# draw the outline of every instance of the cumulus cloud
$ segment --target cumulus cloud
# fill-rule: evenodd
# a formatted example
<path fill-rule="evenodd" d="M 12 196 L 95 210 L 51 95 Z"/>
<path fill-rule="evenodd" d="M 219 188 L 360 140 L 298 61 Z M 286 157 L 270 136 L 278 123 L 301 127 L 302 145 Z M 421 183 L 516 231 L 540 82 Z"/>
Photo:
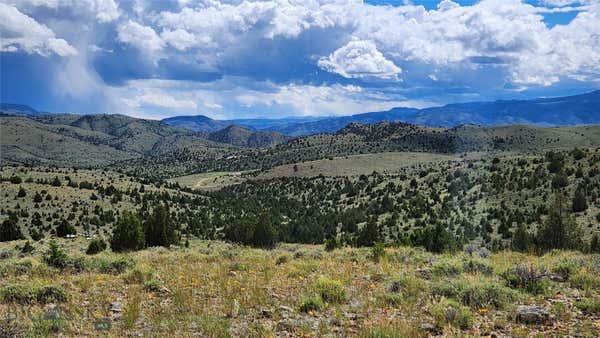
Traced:
<path fill-rule="evenodd" d="M 130 20 L 118 27 L 118 37 L 119 41 L 130 44 L 135 47 L 141 50 L 146 50 L 150 52 L 156 52 L 160 50 L 164 47 L 164 42 L 152 27 L 142 25 L 136 22 Z"/>
<path fill-rule="evenodd" d="M 14 7 L 6 4 L 0 3 L 0 35 L 3 37 L 0 40 L 0 52 L 11 52 L 24 51 L 31 54 L 36 53 L 45 56 L 52 54 L 56 54 L 60 56 L 68 56 L 77 54 L 77 50 L 66 41 L 56 37 L 53 31 L 46 26 L 37 22 L 35 19 L 24 14 Z"/>
<path fill-rule="evenodd" d="M 517 0 L 482 0 L 463 7 L 455 0 L 440 0 L 436 8 L 430 9 L 407 2 L 402 6 L 377 6 L 361 0 L 273 0 L 251 1 L 229 0 L 130 1 L 100 0 L 0 0 L 11 5 L 0 6 L 1 51 L 23 51 L 45 55 L 71 55 L 77 52 L 72 46 L 77 46 L 80 54 L 88 54 L 78 63 L 97 85 L 122 105 L 121 97 L 137 112 L 147 109 L 173 109 L 187 113 L 205 110 L 218 110 L 224 115 L 231 113 L 265 114 L 280 111 L 290 114 L 339 114 L 389 108 L 394 104 L 417 103 L 406 99 L 419 95 L 431 97 L 450 92 L 470 93 L 469 99 L 481 99 L 484 93 L 513 93 L 517 90 L 542 90 L 574 82 L 588 86 L 600 82 L 600 0 L 540 0 L 536 2 Z M 572 12 L 574 19 L 567 23 L 549 24 L 547 13 Z M 144 90 L 135 90 L 134 85 L 143 86 Z M 68 88 L 68 79 L 60 82 Z M 155 79 L 168 81 L 159 84 Z M 404 96 L 411 91 L 418 94 Z"/>
<path fill-rule="evenodd" d="M 84 13 L 93 15 L 98 21 L 104 23 L 116 20 L 120 15 L 119 9 L 117 3 L 113 0 L 3 0 L 8 3 L 21 8 L 26 11 L 39 7 L 43 7 L 55 10 L 60 9 L 71 9 L 77 13 Z"/>
<path fill-rule="evenodd" d="M 392 62 L 386 59 L 383 54 L 379 51 L 374 43 L 370 41 L 353 40 L 344 46 L 338 49 L 326 58 L 322 58 L 318 61 L 318 65 L 327 71 L 337 73 L 347 78 L 363 78 L 374 77 L 384 79 L 390 79 L 395 78 L 401 73 L 401 69 Z"/>

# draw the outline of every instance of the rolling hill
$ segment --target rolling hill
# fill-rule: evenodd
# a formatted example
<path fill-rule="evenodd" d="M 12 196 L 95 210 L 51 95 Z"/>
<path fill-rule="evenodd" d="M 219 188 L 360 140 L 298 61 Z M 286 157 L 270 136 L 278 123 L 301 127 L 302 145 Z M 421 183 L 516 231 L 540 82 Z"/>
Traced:
<path fill-rule="evenodd" d="M 217 121 L 204 116 L 173 117 L 162 121 L 169 124 L 189 128 L 193 130 L 213 131 L 224 125 L 235 124 L 258 130 L 265 130 L 276 131 L 289 136 L 303 136 L 324 133 L 333 133 L 352 123 L 403 122 L 427 126 L 442 127 L 450 128 L 464 124 L 475 124 L 491 126 L 515 124 L 525 124 L 541 126 L 556 126 L 596 124 L 600 123 L 600 91 L 595 91 L 586 94 L 564 97 L 527 100 L 502 100 L 490 102 L 476 102 L 449 104 L 444 106 L 421 109 L 409 108 L 396 108 L 386 111 L 365 113 L 348 116 L 317 118 L 261 119 Z"/>
<path fill-rule="evenodd" d="M 154 156 L 184 148 L 200 153 L 220 153 L 230 146 L 204 139 L 204 135 L 184 129 L 175 128 L 160 122 L 133 118 L 121 115 L 70 115 L 62 114 L 60 115 L 45 115 L 38 118 L 34 117 L 4 115 L 0 116 L 0 160 L 2 164 L 19 163 L 84 167 L 103 166 L 114 162 L 146 156 Z"/>
<path fill-rule="evenodd" d="M 216 142 L 229 144 L 237 146 L 259 148 L 269 147 L 284 142 L 290 138 L 278 132 L 266 131 L 253 131 L 247 128 L 234 125 L 231 125 L 223 129 L 209 134 L 208 139 Z"/>

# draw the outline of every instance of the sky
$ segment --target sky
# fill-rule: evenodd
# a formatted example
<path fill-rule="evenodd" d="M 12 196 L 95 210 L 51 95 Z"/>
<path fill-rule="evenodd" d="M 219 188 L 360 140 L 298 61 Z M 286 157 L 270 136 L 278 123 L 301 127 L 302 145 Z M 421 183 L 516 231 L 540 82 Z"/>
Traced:
<path fill-rule="evenodd" d="M 600 89 L 600 0 L 420 0 L 52 0 L 0 0 L 0 101 L 25 104 L 42 111 L 80 113 L 117 113 L 153 119 L 179 115 L 204 115 L 219 119 L 259 117 L 316 116 L 347 115 L 400 107 L 424 107 L 456 102 L 480 101 L 573 95 Z"/>

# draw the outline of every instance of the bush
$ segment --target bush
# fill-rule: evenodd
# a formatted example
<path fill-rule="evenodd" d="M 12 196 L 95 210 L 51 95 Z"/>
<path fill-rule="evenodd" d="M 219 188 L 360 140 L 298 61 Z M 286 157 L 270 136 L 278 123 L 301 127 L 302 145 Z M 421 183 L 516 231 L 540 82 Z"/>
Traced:
<path fill-rule="evenodd" d="M 463 262 L 463 271 L 469 273 L 477 273 L 487 275 L 493 274 L 493 270 L 491 266 L 484 262 L 474 259 L 469 259 L 464 261 Z"/>
<path fill-rule="evenodd" d="M 67 299 L 67 295 L 64 289 L 60 286 L 50 285 L 39 286 L 27 284 L 10 284 L 0 289 L 0 299 L 5 303 L 12 303 L 29 304 L 36 303 L 45 304 L 53 302 L 65 302 Z"/>
<path fill-rule="evenodd" d="M 445 326 L 447 324 L 463 329 L 468 329 L 472 327 L 473 323 L 473 315 L 467 307 L 462 306 L 455 302 L 450 300 L 443 300 L 434 306 L 432 311 L 436 322 L 436 326 L 441 327 Z"/>
<path fill-rule="evenodd" d="M 345 301 L 345 291 L 343 285 L 340 281 L 324 278 L 320 278 L 315 282 L 313 286 L 315 290 L 320 296 L 324 301 L 334 303 L 340 303 Z"/>
<path fill-rule="evenodd" d="M 0 225 L 0 242 L 10 241 L 17 240 L 25 238 L 24 237 L 17 223 L 16 217 L 10 217 L 3 221 Z"/>
<path fill-rule="evenodd" d="M 115 259 L 100 259 L 95 261 L 94 264 L 98 272 L 108 274 L 120 274 L 124 272 L 129 268 L 135 266 L 135 262 L 131 259 L 124 257 L 119 257 Z"/>
<path fill-rule="evenodd" d="M 575 301 L 574 305 L 579 309 L 584 312 L 593 315 L 600 315 L 600 300 L 598 299 L 588 299 L 586 298 L 581 300 Z"/>
<path fill-rule="evenodd" d="M 454 264 L 450 262 L 443 260 L 442 260 L 435 263 L 431 270 L 432 274 L 438 276 L 455 276 L 461 273 L 462 271 L 461 267 L 457 264 Z"/>
<path fill-rule="evenodd" d="M 386 256 L 385 248 L 383 243 L 377 241 L 371 249 L 371 257 L 373 261 L 378 262 L 383 258 Z"/>
<path fill-rule="evenodd" d="M 575 262 L 576 261 L 568 260 L 563 260 L 558 263 L 552 270 L 555 274 L 556 273 L 561 276 L 564 280 L 568 280 L 571 276 L 572 275 L 580 269 L 580 265 Z"/>
<path fill-rule="evenodd" d="M 138 250 L 144 248 L 145 244 L 144 232 L 142 228 L 142 222 L 136 215 L 128 211 L 124 211 L 120 218 L 117 221 L 113 230 L 113 234 L 110 243 L 112 251 L 119 252 L 134 250 Z"/>
<path fill-rule="evenodd" d="M 60 269 L 65 269 L 69 265 L 71 261 L 69 257 L 65 251 L 52 239 L 49 243 L 49 247 L 43 256 L 43 261 L 48 265 Z"/>
<path fill-rule="evenodd" d="M 280 255 L 276 260 L 276 265 L 281 265 L 286 263 L 290 261 L 290 256 L 286 254 L 282 254 L 284 255 Z"/>
<path fill-rule="evenodd" d="M 340 241 L 336 236 L 332 236 L 334 237 L 327 238 L 324 243 L 326 252 L 327 251 L 332 251 L 341 247 L 342 246 Z"/>
<path fill-rule="evenodd" d="M 26 241 L 21 249 L 21 253 L 25 254 L 32 253 L 35 249 L 33 245 L 32 245 L 30 241 Z"/>
<path fill-rule="evenodd" d="M 100 239 L 95 239 L 90 242 L 86 251 L 87 256 L 88 255 L 93 255 L 103 251 L 106 250 L 107 246 L 106 242 L 104 240 Z"/>
<path fill-rule="evenodd" d="M 74 226 L 67 222 L 66 220 L 62 219 L 59 225 L 57 226 L 56 231 L 56 235 L 59 237 L 66 237 L 69 235 L 74 235 L 76 234 L 76 230 Z"/>
<path fill-rule="evenodd" d="M 299 311 L 307 313 L 310 311 L 319 311 L 321 310 L 326 306 L 321 298 L 317 296 L 312 296 L 314 297 L 304 297 L 300 302 L 299 307 Z"/>
<path fill-rule="evenodd" d="M 518 288 L 533 294 L 539 294 L 544 293 L 548 285 L 546 281 L 542 279 L 539 272 L 535 267 L 522 265 L 519 265 L 514 268 L 509 269 L 502 274 L 502 277 L 506 280 L 508 285 L 513 288 Z"/>
<path fill-rule="evenodd" d="M 572 275 L 569 280 L 570 283 L 573 287 L 584 290 L 589 290 L 600 289 L 600 278 L 597 274 L 593 274 L 588 271 L 581 271 Z"/>

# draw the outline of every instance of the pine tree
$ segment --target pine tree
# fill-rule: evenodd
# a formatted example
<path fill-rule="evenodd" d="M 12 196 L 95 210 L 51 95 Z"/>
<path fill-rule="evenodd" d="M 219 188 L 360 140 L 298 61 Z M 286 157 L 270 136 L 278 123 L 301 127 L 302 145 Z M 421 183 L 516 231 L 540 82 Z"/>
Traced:
<path fill-rule="evenodd" d="M 590 242 L 590 252 L 593 253 L 600 253 L 600 239 L 597 233 L 595 233 L 592 237 L 591 241 Z"/>
<path fill-rule="evenodd" d="M 521 224 L 517 228 L 514 233 L 512 238 L 511 245 L 512 249 L 516 251 L 525 252 L 531 248 L 532 244 L 532 239 L 530 234 L 525 228 L 525 226 Z"/>
<path fill-rule="evenodd" d="M 124 211 L 117 221 L 113 230 L 113 234 L 110 243 L 111 249 L 116 252 L 118 252 L 142 249 L 145 245 L 144 232 L 143 233 L 142 222 L 138 216 L 128 211 Z"/>
<path fill-rule="evenodd" d="M 270 219 L 268 215 L 263 215 L 258 222 L 255 228 L 253 236 L 253 245 L 261 247 L 271 247 L 275 244 L 276 240 L 276 231 L 272 224 Z"/>
<path fill-rule="evenodd" d="M 358 240 L 358 246 L 372 246 L 380 240 L 380 233 L 378 225 L 376 219 L 372 218 L 367 221 L 366 226 L 361 230 Z"/>
<path fill-rule="evenodd" d="M 586 211 L 588 207 L 585 192 L 583 189 L 577 189 L 574 196 L 573 195 L 572 208 L 573 212 L 581 212 Z"/>
<path fill-rule="evenodd" d="M 553 204 L 550 208 L 550 213 L 547 219 L 538 230 L 537 239 L 540 249 L 545 251 L 555 249 L 575 249 L 581 246 L 582 233 L 579 227 L 569 213 L 564 196 L 557 192 Z"/>
<path fill-rule="evenodd" d="M 179 233 L 178 235 L 176 224 L 170 216 L 169 207 L 162 204 L 159 204 L 154 208 L 153 213 L 149 215 L 144 225 L 146 245 L 151 246 L 163 246 L 167 247 L 173 244 L 177 244 L 179 241 Z"/>
<path fill-rule="evenodd" d="M 24 237 L 17 223 L 18 219 L 11 214 L 8 219 L 4 220 L 0 226 L 0 242 L 16 240 L 23 239 Z"/>

